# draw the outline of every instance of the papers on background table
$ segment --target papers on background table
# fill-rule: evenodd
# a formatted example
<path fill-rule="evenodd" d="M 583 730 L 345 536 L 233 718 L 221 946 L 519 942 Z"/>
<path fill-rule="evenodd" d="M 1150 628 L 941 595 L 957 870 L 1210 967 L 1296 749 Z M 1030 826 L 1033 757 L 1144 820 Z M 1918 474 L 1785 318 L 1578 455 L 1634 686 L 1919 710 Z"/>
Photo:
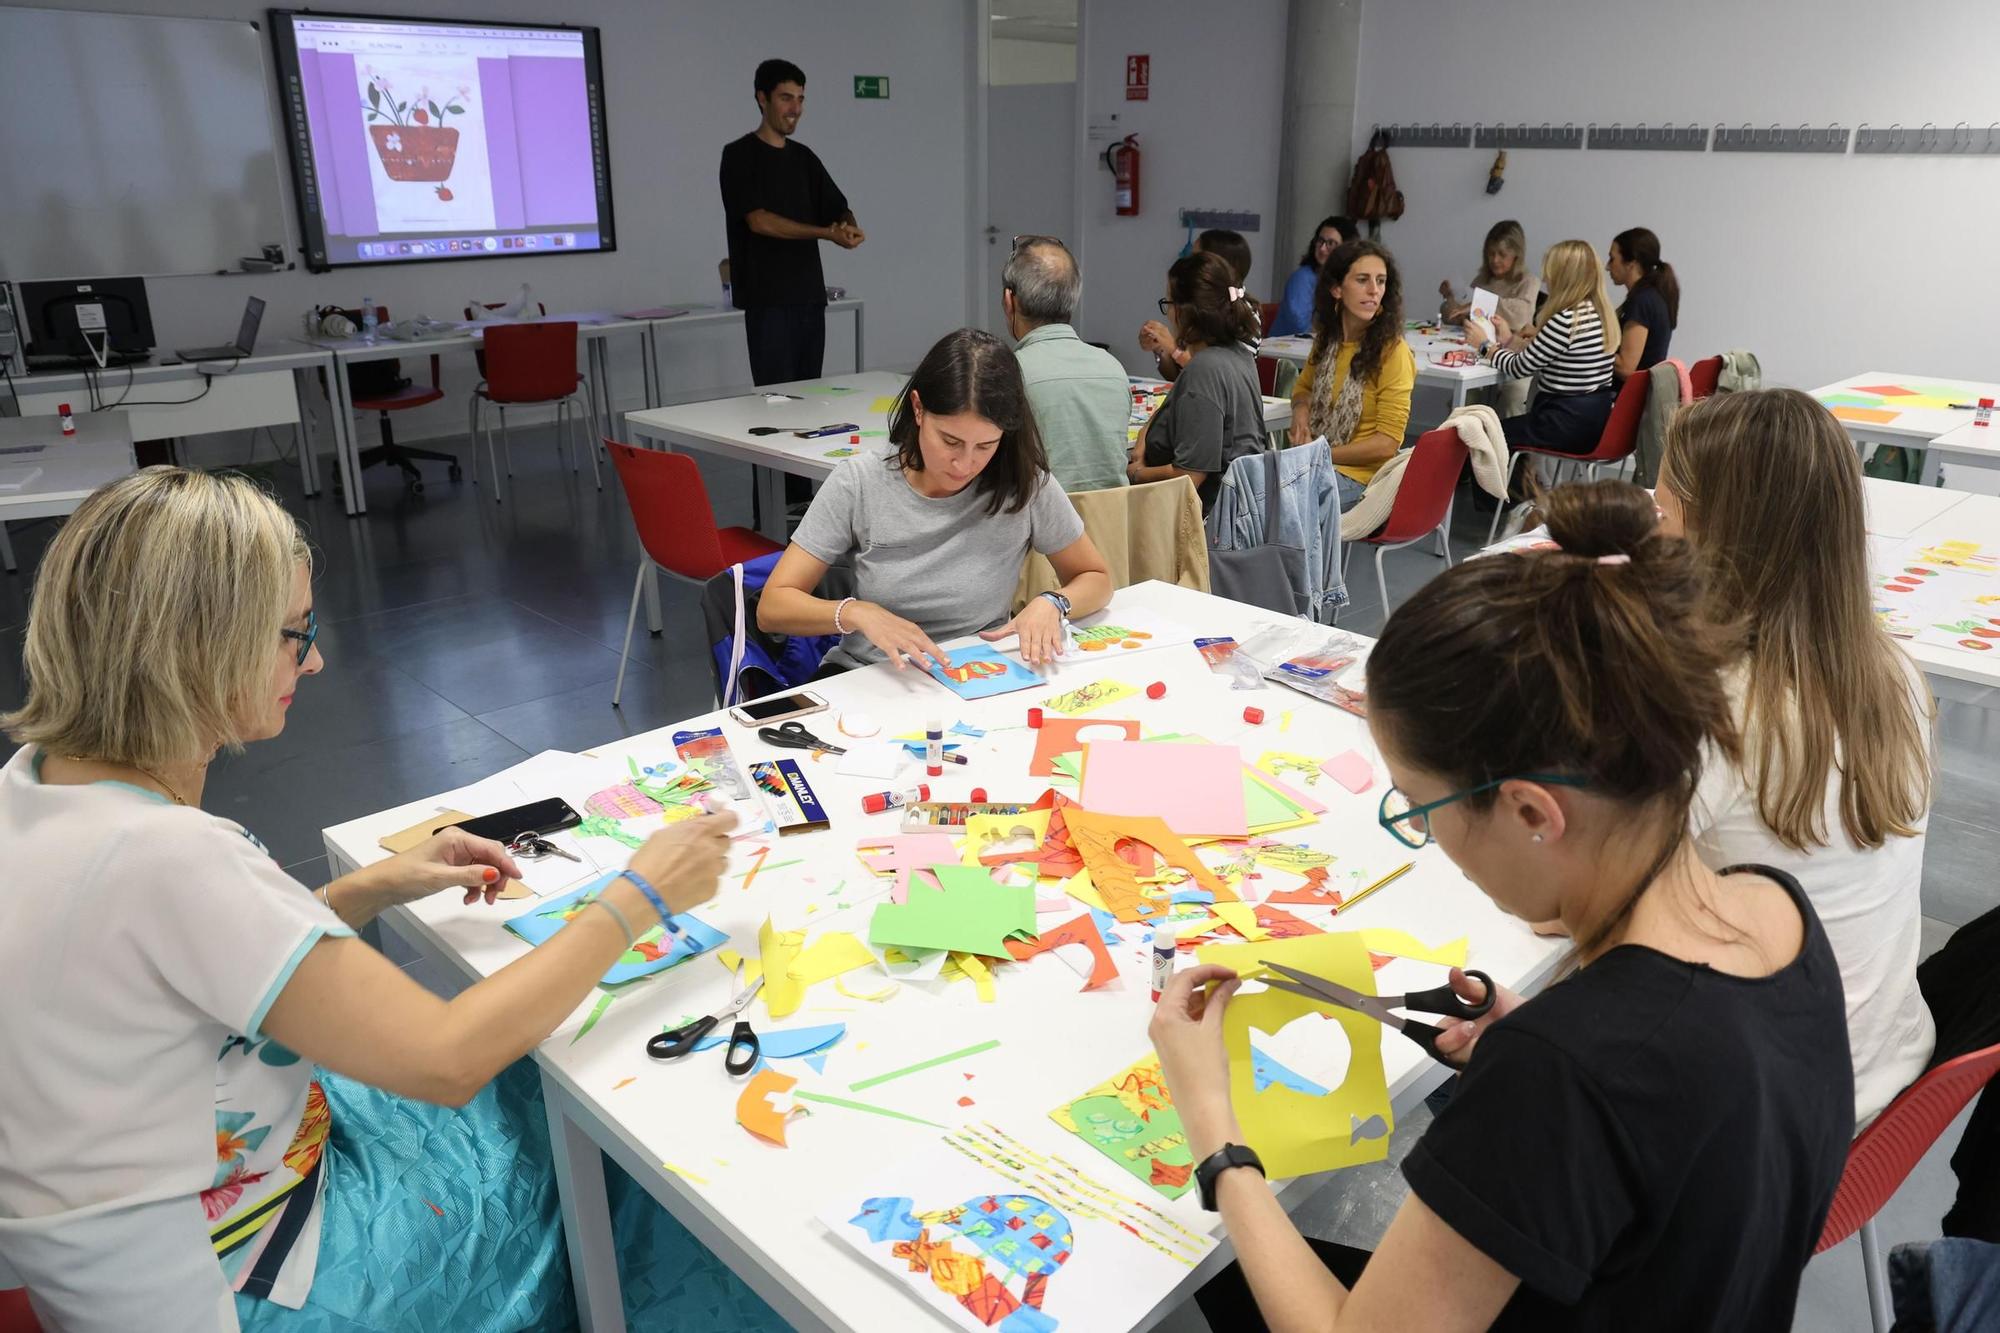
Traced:
<path fill-rule="evenodd" d="M 855 1254 L 954 1325 L 978 1333 L 996 1329 L 1070 1333 L 1122 1333 L 1192 1271 L 1216 1241 L 1181 1224 L 1164 1209 L 1113 1183 L 1114 1173 L 1085 1173 L 986 1123 L 947 1133 L 901 1162 L 884 1165 L 818 1211 L 819 1220 Z M 884 1326 L 899 1326 L 908 1320 L 891 1318 Z"/>
<path fill-rule="evenodd" d="M 1912 539 L 1898 545 L 1881 563 L 1873 592 L 1873 606 L 1882 625 L 1892 636 L 1925 645 L 1970 653 L 1989 653 L 2000 647 L 2000 553 L 1983 550 L 1979 543 L 1959 540 L 1932 541 Z"/>

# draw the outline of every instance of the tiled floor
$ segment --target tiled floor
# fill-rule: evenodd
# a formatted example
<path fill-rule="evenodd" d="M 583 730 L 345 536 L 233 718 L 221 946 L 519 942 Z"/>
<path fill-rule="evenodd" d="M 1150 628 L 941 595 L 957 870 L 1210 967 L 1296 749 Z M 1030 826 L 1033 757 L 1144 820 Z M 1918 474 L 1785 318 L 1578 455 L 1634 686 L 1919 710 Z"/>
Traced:
<path fill-rule="evenodd" d="M 651 639 L 640 624 L 621 711 L 609 705 L 638 552 L 624 500 L 608 467 L 602 492 L 565 470 L 524 431 L 520 476 L 502 507 L 474 485 L 434 479 L 420 499 L 379 468 L 369 473 L 369 515 L 350 521 L 332 495 L 301 499 L 294 472 L 272 469 L 273 486 L 308 527 L 317 551 L 315 590 L 327 670 L 303 686 L 285 735 L 216 763 L 206 804 L 256 831 L 288 867 L 309 884 L 324 873 L 319 828 L 465 783 L 544 748 L 577 749 L 679 720 L 711 706 L 711 679 L 692 587 L 661 579 L 666 634 Z M 1929 838 L 1924 893 L 1928 949 L 1993 903 L 2000 839 L 2000 691 L 1944 701 L 1939 720 L 1941 788 Z M 1301 1221 L 1316 1233 L 1363 1245 L 1374 1243 L 1401 1197 L 1399 1176 L 1387 1167 L 1344 1173 L 1301 1211 Z M 1859 1265 L 1851 1241 L 1809 1266 L 1796 1327 L 1818 1331 L 1867 1328 Z M 0 706 L 12 707 L 22 695 L 20 644 L 32 572 L 54 523 L 12 528 L 23 574 L 0 579 Z M 1933 1235 L 1951 1187 L 1944 1161 L 1952 1135 L 1927 1158 L 1882 1219 L 1884 1242 Z M 749 522 L 748 469 L 704 459 L 704 468 L 721 523 Z M 1342 626 L 1374 634 L 1384 621 L 1369 551 L 1361 550 L 1350 572 L 1353 601 Z M 1390 597 L 1398 600 L 1444 567 L 1440 558 L 1414 546 L 1386 557 Z M 1454 524 L 1455 557 L 1483 544 L 1487 519 L 1464 505 Z M 1190 1308 L 1167 1326 L 1198 1331 L 1203 1322 Z M 1399 1146 L 1421 1133 L 1422 1117 L 1398 1127 Z"/>

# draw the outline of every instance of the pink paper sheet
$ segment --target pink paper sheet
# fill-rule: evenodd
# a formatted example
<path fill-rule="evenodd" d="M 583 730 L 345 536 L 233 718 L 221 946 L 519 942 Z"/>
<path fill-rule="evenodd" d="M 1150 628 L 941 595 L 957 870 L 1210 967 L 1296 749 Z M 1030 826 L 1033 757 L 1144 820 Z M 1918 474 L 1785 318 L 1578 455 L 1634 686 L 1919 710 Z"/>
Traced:
<path fill-rule="evenodd" d="M 1350 792 L 1357 794 L 1367 791 L 1374 784 L 1375 776 L 1372 766 L 1366 758 L 1356 751 L 1351 750 L 1325 760 L 1321 765 L 1321 770 Z"/>
<path fill-rule="evenodd" d="M 1098 815 L 1157 816 L 1174 832 L 1183 836 L 1246 836 L 1247 827 L 1243 787 L 1243 760 L 1238 747 L 1188 743 L 1150 743 L 1134 741 L 1092 741 L 1086 745 L 1079 804 Z"/>

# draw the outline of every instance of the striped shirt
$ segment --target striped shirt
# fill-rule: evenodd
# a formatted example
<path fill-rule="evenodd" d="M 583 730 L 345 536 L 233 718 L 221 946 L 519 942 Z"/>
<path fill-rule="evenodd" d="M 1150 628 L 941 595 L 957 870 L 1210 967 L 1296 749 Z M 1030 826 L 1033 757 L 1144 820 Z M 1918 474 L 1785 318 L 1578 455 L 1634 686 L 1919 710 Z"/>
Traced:
<path fill-rule="evenodd" d="M 1533 341 L 1523 350 L 1496 350 L 1490 362 L 1503 377 L 1517 378 L 1534 377 L 1542 394 L 1587 394 L 1607 387 L 1612 383 L 1616 346 L 1607 346 L 1600 318 L 1594 305 L 1587 303 L 1566 309 L 1545 320 Z"/>

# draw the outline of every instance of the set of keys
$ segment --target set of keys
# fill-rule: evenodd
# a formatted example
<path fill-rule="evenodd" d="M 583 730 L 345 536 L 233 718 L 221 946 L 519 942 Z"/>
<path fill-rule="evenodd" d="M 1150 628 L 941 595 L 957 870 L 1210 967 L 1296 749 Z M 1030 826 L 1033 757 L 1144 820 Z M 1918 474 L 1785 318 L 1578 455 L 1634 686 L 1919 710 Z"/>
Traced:
<path fill-rule="evenodd" d="M 539 861 L 550 856 L 558 856 L 580 864 L 581 858 L 559 847 L 538 833 L 527 831 L 519 834 L 507 844 L 507 850 L 516 857 Z"/>

